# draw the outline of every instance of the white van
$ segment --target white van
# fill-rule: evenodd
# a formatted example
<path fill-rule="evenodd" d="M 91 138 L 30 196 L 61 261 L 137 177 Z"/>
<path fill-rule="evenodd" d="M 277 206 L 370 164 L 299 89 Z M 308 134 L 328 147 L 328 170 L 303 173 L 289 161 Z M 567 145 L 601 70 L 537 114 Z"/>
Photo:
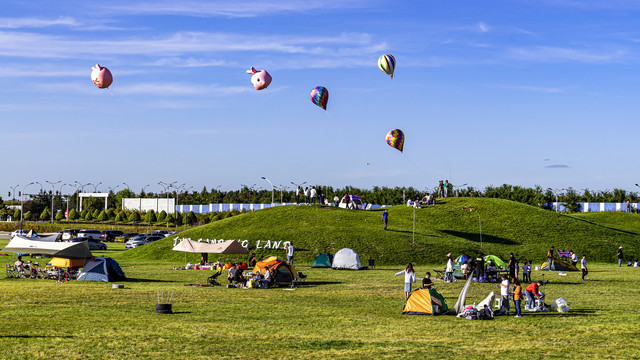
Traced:
<path fill-rule="evenodd" d="M 93 229 L 83 229 L 78 232 L 78 237 L 83 238 L 91 238 L 95 240 L 99 241 L 100 239 L 101 232 L 97 230 Z"/>
<path fill-rule="evenodd" d="M 349 206 L 348 208 L 351 209 L 364 210 L 365 208 L 363 203 L 359 196 L 355 195 L 349 195 L 350 199 Z M 341 208 L 347 208 L 347 204 L 345 203 L 344 196 L 343 196 L 340 201 L 339 206 Z"/>

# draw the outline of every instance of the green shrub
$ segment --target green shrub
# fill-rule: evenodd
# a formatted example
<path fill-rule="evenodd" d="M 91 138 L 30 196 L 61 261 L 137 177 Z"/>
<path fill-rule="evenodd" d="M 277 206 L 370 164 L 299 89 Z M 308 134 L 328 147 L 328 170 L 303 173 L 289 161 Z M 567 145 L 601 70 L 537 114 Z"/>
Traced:
<path fill-rule="evenodd" d="M 69 214 L 69 218 L 70 220 L 75 221 L 79 219 L 80 218 L 80 214 L 74 209 L 72 209 Z"/>
<path fill-rule="evenodd" d="M 134 211 L 129 215 L 128 220 L 134 222 L 139 222 L 141 219 L 140 214 L 136 211 Z"/>
<path fill-rule="evenodd" d="M 84 208 L 80 214 L 80 218 L 82 219 L 85 219 L 87 215 L 88 211 L 85 209 Z"/>
<path fill-rule="evenodd" d="M 102 221 L 100 222 L 108 220 L 109 218 L 106 211 L 104 210 L 100 212 L 97 217 L 97 220 Z"/>
<path fill-rule="evenodd" d="M 157 220 L 158 222 L 162 222 L 166 219 L 167 215 L 166 211 L 162 210 L 157 216 Z"/>
<path fill-rule="evenodd" d="M 32 218 L 33 217 L 31 211 L 28 211 L 28 212 L 24 214 L 24 220 L 30 221 Z"/>
<path fill-rule="evenodd" d="M 192 212 L 194 211 L 190 211 L 189 213 L 185 214 L 182 220 L 182 223 L 185 225 L 190 225 L 194 224 L 197 220 L 196 214 Z"/>
<path fill-rule="evenodd" d="M 155 213 L 155 211 L 151 210 L 146 213 L 144 218 L 145 222 L 150 223 L 154 223 L 157 221 L 157 217 Z"/>
<path fill-rule="evenodd" d="M 116 216 L 115 220 L 118 222 L 122 222 L 127 220 L 127 216 L 125 212 L 126 211 L 120 211 Z"/>
<path fill-rule="evenodd" d="M 64 220 L 65 218 L 64 212 L 61 210 L 59 210 L 56 214 L 55 219 L 58 221 Z"/>
<path fill-rule="evenodd" d="M 41 214 L 40 213 L 39 219 L 42 220 L 46 220 L 44 221 L 51 219 L 51 215 L 48 209 L 45 208 Z"/>
<path fill-rule="evenodd" d="M 106 210 L 106 214 L 108 218 L 109 219 L 111 220 L 115 218 L 116 216 L 115 210 L 111 208 L 110 208 Z"/>
<path fill-rule="evenodd" d="M 175 222 L 175 218 L 173 214 L 168 214 L 165 219 L 164 221 L 167 223 L 173 223 Z"/>
<path fill-rule="evenodd" d="M 93 219 L 97 219 L 100 213 L 100 211 L 96 209 L 96 211 L 95 209 L 92 213 L 92 217 Z"/>
<path fill-rule="evenodd" d="M 15 220 L 20 219 L 21 213 L 20 209 L 16 209 L 13 214 L 13 219 Z"/>

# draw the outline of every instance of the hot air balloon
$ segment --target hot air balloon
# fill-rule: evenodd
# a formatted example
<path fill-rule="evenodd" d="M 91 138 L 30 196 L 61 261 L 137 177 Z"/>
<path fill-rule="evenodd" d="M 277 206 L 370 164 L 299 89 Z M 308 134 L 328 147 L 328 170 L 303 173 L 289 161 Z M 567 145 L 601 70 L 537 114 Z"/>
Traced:
<path fill-rule="evenodd" d="M 311 92 L 310 97 L 312 102 L 316 105 L 326 110 L 329 95 L 328 90 L 324 87 L 320 86 L 316 86 Z"/>
<path fill-rule="evenodd" d="M 97 63 L 92 69 L 91 78 L 93 82 L 97 87 L 102 89 L 107 88 L 112 84 L 113 80 L 112 74 L 106 67 L 102 67 Z"/>
<path fill-rule="evenodd" d="M 395 66 L 396 62 L 394 56 L 390 54 L 385 54 L 380 57 L 378 61 L 378 67 L 392 78 L 393 78 L 393 74 L 395 69 Z"/>
<path fill-rule="evenodd" d="M 270 74 L 265 70 L 261 70 L 257 71 L 253 66 L 251 69 L 247 70 L 247 74 L 252 74 L 251 82 L 256 90 L 261 90 L 265 89 L 271 84 L 272 78 Z"/>
<path fill-rule="evenodd" d="M 402 152 L 405 138 L 404 139 L 404 134 L 401 130 L 397 129 L 392 129 L 386 136 L 386 141 L 388 145 Z"/>

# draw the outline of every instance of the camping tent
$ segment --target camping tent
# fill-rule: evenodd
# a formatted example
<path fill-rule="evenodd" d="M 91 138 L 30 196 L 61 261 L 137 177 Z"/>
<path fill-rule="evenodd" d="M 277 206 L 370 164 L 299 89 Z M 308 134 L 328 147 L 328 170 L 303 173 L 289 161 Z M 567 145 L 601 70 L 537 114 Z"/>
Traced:
<path fill-rule="evenodd" d="M 464 278 L 463 277 L 463 275 L 461 271 L 461 267 L 462 265 L 471 261 L 471 257 L 465 254 L 462 254 L 454 260 L 453 269 L 453 276 L 458 279 Z"/>
<path fill-rule="evenodd" d="M 248 254 L 249 252 L 236 240 L 229 240 L 221 243 L 211 244 L 204 242 L 199 242 L 186 238 L 184 238 L 181 242 L 172 248 L 172 250 L 193 253 L 203 253 L 226 254 Z"/>
<path fill-rule="evenodd" d="M 484 257 L 485 265 L 486 266 L 488 261 L 491 260 L 496 268 L 503 268 L 503 269 L 507 267 L 507 265 L 503 260 L 498 257 L 494 255 L 488 255 Z"/>
<path fill-rule="evenodd" d="M 422 289 L 418 289 L 412 292 L 410 296 L 405 303 L 403 310 L 403 315 L 437 315 L 445 313 L 448 309 L 444 299 L 435 289 L 428 289 L 424 288 Z"/>
<path fill-rule="evenodd" d="M 564 260 L 558 259 L 552 259 L 551 270 L 558 271 L 578 271 L 577 267 L 571 263 Z M 549 266 L 548 261 L 545 261 L 541 266 L 540 270 L 549 270 Z"/>
<path fill-rule="evenodd" d="M 333 260 L 333 256 L 332 255 L 327 253 L 322 253 L 324 254 L 318 254 L 315 259 L 312 265 L 312 268 L 330 268 L 332 265 Z"/>
<path fill-rule="evenodd" d="M 334 256 L 332 264 L 332 269 L 338 269 L 357 270 L 364 269 L 361 265 L 358 253 L 356 251 L 349 248 L 343 248 L 337 252 Z"/>
<path fill-rule="evenodd" d="M 471 260 L 471 257 L 465 254 L 463 254 L 459 256 L 454 260 L 454 263 L 459 264 L 465 263 Z"/>
<path fill-rule="evenodd" d="M 109 257 L 110 258 L 94 258 L 85 265 L 83 269 L 78 275 L 77 280 L 82 281 L 97 281 L 108 282 L 126 280 L 126 277 L 119 265 L 115 260 Z"/>
<path fill-rule="evenodd" d="M 269 256 L 257 262 L 252 272 L 255 274 L 258 273 L 264 274 L 267 269 L 272 273 L 274 283 L 277 285 L 287 285 L 299 277 L 295 268 L 276 256 Z"/>
<path fill-rule="evenodd" d="M 14 236 L 2 251 L 11 252 L 21 254 L 39 254 L 71 259 L 87 259 L 93 257 L 88 246 L 87 242 L 68 243 L 64 242 L 51 242 L 41 241 L 21 236 Z"/>

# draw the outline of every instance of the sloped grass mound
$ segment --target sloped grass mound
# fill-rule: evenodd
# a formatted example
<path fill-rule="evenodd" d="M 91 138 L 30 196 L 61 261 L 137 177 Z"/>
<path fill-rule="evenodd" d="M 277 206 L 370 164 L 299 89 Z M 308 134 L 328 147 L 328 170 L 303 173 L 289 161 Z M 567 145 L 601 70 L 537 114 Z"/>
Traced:
<path fill-rule="evenodd" d="M 590 261 L 613 261 L 618 246 L 622 245 L 629 250 L 627 256 L 636 256 L 630 246 L 635 243 L 637 223 L 638 215 L 626 214 L 614 221 L 607 219 L 599 222 L 596 215 L 586 219 L 581 216 L 565 215 L 506 200 L 473 198 L 448 198 L 435 206 L 415 210 L 415 235 L 412 230 L 414 209 L 403 206 L 390 207 L 388 231 L 382 229 L 381 216 L 382 210 L 357 211 L 321 206 L 284 206 L 257 211 L 229 218 L 182 232 L 176 236 L 197 239 L 229 239 L 248 240 L 253 247 L 257 240 L 290 241 L 296 246 L 296 261 L 310 264 L 318 253 L 334 253 L 345 246 L 358 251 L 364 266 L 370 257 L 376 259 L 376 264 L 433 263 L 443 262 L 446 253 L 473 255 L 480 251 L 506 258 L 511 251 L 519 258 L 533 259 L 535 264 L 544 261 L 547 250 L 553 245 L 558 249 L 572 249 L 581 255 L 586 254 Z M 185 254 L 171 251 L 175 236 L 119 254 L 118 259 L 160 259 L 184 262 Z M 284 257 L 284 250 L 253 249 L 259 258 L 272 253 Z M 199 261 L 199 254 L 187 254 L 187 262 Z M 222 259 L 233 259 L 232 255 Z"/>

